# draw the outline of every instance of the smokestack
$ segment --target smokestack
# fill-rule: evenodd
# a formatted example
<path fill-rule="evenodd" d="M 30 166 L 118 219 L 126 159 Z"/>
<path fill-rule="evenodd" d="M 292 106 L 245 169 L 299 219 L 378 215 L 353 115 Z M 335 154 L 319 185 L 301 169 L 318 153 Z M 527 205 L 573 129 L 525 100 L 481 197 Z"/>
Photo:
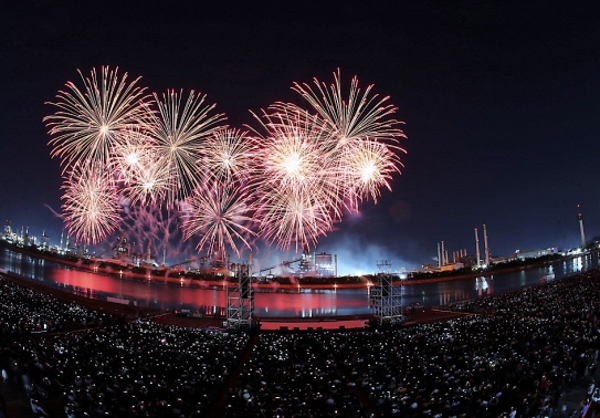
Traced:
<path fill-rule="evenodd" d="M 584 230 L 582 213 L 581 212 L 580 206 L 579 204 L 577 205 L 578 211 L 578 217 L 580 230 L 581 242 L 581 247 L 585 249 L 586 243 L 585 234 Z"/>
<path fill-rule="evenodd" d="M 441 248 L 442 262 L 442 266 L 446 264 L 445 261 L 445 254 L 444 245 L 444 241 L 441 241 Z"/>
<path fill-rule="evenodd" d="M 486 226 L 487 225 L 483 224 L 484 236 L 485 257 L 485 259 L 486 266 L 489 266 L 489 255 L 488 238 L 487 233 Z"/>
<path fill-rule="evenodd" d="M 477 267 L 479 267 L 481 263 L 480 254 L 480 250 L 478 232 L 478 228 L 474 228 L 475 237 L 476 247 L 476 253 Z"/>
<path fill-rule="evenodd" d="M 446 251 L 444 249 L 444 241 L 442 241 L 442 266 L 446 264 Z"/>
<path fill-rule="evenodd" d="M 438 241 L 437 246 L 437 252 L 438 264 L 438 268 L 441 268 L 442 264 L 441 251 L 440 244 Z"/>

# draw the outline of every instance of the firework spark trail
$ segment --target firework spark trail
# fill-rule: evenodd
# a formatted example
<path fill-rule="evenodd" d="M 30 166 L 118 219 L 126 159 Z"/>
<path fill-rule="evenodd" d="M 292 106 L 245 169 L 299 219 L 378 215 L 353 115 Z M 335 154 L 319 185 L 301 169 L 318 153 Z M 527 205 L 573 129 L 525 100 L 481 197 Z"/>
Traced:
<path fill-rule="evenodd" d="M 172 260 L 179 259 L 190 259 L 194 252 L 193 246 L 181 239 L 180 229 L 181 225 L 181 220 L 177 211 L 164 208 L 157 205 L 149 205 L 124 201 L 122 205 L 124 209 L 120 226 L 117 236 L 127 238 L 128 242 L 139 244 L 143 250 L 150 244 L 156 253 L 157 261 L 162 262 L 164 256 Z M 112 241 L 116 241 L 116 236 L 112 236 Z"/>
<path fill-rule="evenodd" d="M 205 187 L 197 190 L 189 200 L 189 211 L 183 215 L 182 229 L 186 240 L 197 234 L 202 234 L 197 247 L 198 252 L 207 249 L 209 254 L 224 251 L 227 244 L 240 258 L 241 250 L 238 246 L 238 241 L 243 246 L 251 250 L 252 248 L 248 240 L 252 236 L 257 235 L 247 225 L 252 224 L 252 219 L 249 215 L 252 197 L 247 193 L 247 189 L 241 187 L 230 181 L 222 181 L 215 178 Z"/>
<path fill-rule="evenodd" d="M 318 236 L 332 230 L 334 221 L 341 217 L 339 196 L 336 190 L 336 170 L 330 164 L 331 160 L 327 158 L 328 148 L 327 142 L 322 140 L 323 133 L 322 126 L 315 118 L 301 111 L 288 109 L 279 109 L 279 113 L 270 114 L 263 111 L 262 118 L 254 115 L 263 128 L 264 134 L 255 131 L 259 137 L 260 146 L 255 156 L 256 164 L 254 182 L 251 186 L 257 192 L 257 212 L 260 223 L 260 232 L 263 237 L 272 242 L 276 241 L 279 248 L 286 249 L 292 246 L 299 248 L 315 246 Z"/>
<path fill-rule="evenodd" d="M 389 100 L 389 96 L 381 98 L 376 94 L 369 96 L 374 85 L 369 85 L 362 94 L 358 84 L 358 79 L 355 75 L 352 79 L 348 99 L 344 100 L 340 71 L 333 73 L 334 83 L 329 86 L 315 78 L 314 80 L 315 88 L 306 83 L 302 84 L 294 83 L 292 89 L 302 96 L 325 122 L 325 126 L 330 132 L 331 137 L 336 139 L 338 146 L 343 146 L 357 139 L 371 138 L 375 140 L 394 141 L 401 137 L 405 137 L 402 131 L 398 126 L 402 122 L 390 117 L 398 110 L 394 105 L 385 103 Z"/>
<path fill-rule="evenodd" d="M 231 128 L 223 128 L 215 131 L 211 136 L 207 137 L 201 150 L 201 158 L 198 162 L 201 166 L 206 174 L 205 178 L 209 179 L 214 177 L 220 180 L 229 181 L 243 181 L 247 179 L 249 175 L 249 169 L 253 156 L 255 144 L 252 137 L 245 131 Z"/>
<path fill-rule="evenodd" d="M 224 114 L 210 114 L 216 106 L 215 104 L 209 105 L 204 103 L 206 97 L 191 91 L 183 107 L 181 107 L 182 92 L 178 93 L 171 89 L 160 98 L 155 94 L 154 96 L 159 110 L 156 124 L 155 139 L 160 159 L 159 163 L 166 167 L 171 184 L 167 196 L 167 204 L 172 205 L 178 200 L 182 200 L 191 195 L 192 191 L 200 185 L 201 179 L 201 173 L 197 163 L 201 159 L 204 140 L 220 127 L 217 124 L 225 120 Z"/>
<path fill-rule="evenodd" d="M 308 188 L 304 188 L 292 194 L 285 193 L 283 189 L 275 189 L 270 193 L 262 198 L 259 209 L 261 213 L 260 222 L 260 231 L 263 238 L 272 243 L 276 243 L 278 248 L 284 250 L 294 247 L 297 252 L 302 249 L 315 247 L 320 236 L 326 235 L 333 230 L 333 222 L 329 207 L 323 206 L 314 196 L 316 192 Z"/>
<path fill-rule="evenodd" d="M 389 97 L 380 98 L 375 94 L 370 96 L 373 85 L 368 86 L 361 94 L 357 77 L 353 77 L 347 101 L 344 97 L 342 86 L 340 71 L 333 73 L 334 83 L 329 85 L 314 78 L 314 85 L 294 83 L 292 89 L 302 96 L 312 107 L 323 123 L 323 130 L 327 132 L 322 138 L 329 143 L 330 151 L 327 156 L 335 161 L 337 178 L 336 189 L 342 196 L 344 208 L 351 212 L 358 212 L 358 204 L 369 195 L 376 201 L 379 194 L 378 186 L 383 183 L 365 178 L 369 171 L 361 170 L 361 176 L 356 175 L 356 162 L 364 158 L 365 153 L 371 154 L 371 162 L 378 161 L 376 165 L 379 169 L 386 167 L 384 178 L 395 171 L 400 172 L 396 167 L 402 164 L 396 152 L 405 153 L 407 152 L 396 144 L 399 138 L 406 138 L 399 126 L 403 123 L 391 116 L 397 111 L 396 107 L 388 103 Z M 299 109 L 298 105 L 279 102 L 272 106 L 274 110 Z M 370 174 L 377 175 L 377 170 L 370 170 Z M 365 183 L 370 185 L 368 192 L 364 187 Z M 371 145 L 376 143 L 381 144 L 376 147 Z"/>
<path fill-rule="evenodd" d="M 168 168 L 164 165 L 158 163 L 159 157 L 156 145 L 147 131 L 134 130 L 123 135 L 123 141 L 115 144 L 113 153 L 112 166 L 117 177 L 123 188 L 124 193 L 131 199 L 134 204 L 139 201 L 143 204 L 158 204 L 167 196 L 171 182 L 169 178 Z"/>
<path fill-rule="evenodd" d="M 71 167 L 61 188 L 64 192 L 62 208 L 65 223 L 69 234 L 74 236 L 76 240 L 92 244 L 96 244 L 106 238 L 117 226 L 121 220 L 118 210 L 118 198 L 113 183 L 112 177 L 106 170 L 85 161 L 81 164 L 76 164 Z"/>
<path fill-rule="evenodd" d="M 146 122 L 150 113 L 149 108 L 151 96 L 145 94 L 146 89 L 138 86 L 139 77 L 127 84 L 127 73 L 120 77 L 117 69 L 112 70 L 107 66 L 101 68 L 99 77 L 94 68 L 88 78 L 78 70 L 84 84 L 84 89 L 80 90 L 73 82 L 66 82 L 67 90 L 57 92 L 56 101 L 46 103 L 58 108 L 54 114 L 43 119 L 53 138 L 47 143 L 52 147 L 51 157 L 59 157 L 64 168 L 63 173 L 71 165 L 79 161 L 89 161 L 95 164 L 105 165 L 109 162 L 111 150 L 114 143 L 120 140 L 120 131 L 137 127 Z"/>
<path fill-rule="evenodd" d="M 398 155 L 392 152 L 389 147 L 379 142 L 368 139 L 361 139 L 354 142 L 351 147 L 352 151 L 348 153 L 348 157 L 346 173 L 348 186 L 346 193 L 347 198 L 350 202 L 350 207 L 358 207 L 358 203 L 370 197 L 371 197 L 376 204 L 381 192 L 381 188 L 385 187 L 389 190 L 391 190 L 390 182 L 394 173 L 400 173 L 400 167 L 404 167 Z"/>

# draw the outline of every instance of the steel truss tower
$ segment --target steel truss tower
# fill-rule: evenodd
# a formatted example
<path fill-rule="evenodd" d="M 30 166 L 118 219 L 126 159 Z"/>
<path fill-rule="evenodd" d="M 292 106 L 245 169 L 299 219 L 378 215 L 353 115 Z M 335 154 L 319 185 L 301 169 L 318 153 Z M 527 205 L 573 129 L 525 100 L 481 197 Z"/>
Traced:
<path fill-rule="evenodd" d="M 401 291 L 400 286 L 394 286 L 393 281 L 394 276 L 391 273 L 391 262 L 387 260 L 377 261 L 378 271 L 377 282 L 370 290 L 370 306 L 373 311 L 373 315 L 375 322 L 379 325 L 392 325 L 401 323 L 404 319 L 402 310 L 401 299 Z"/>
<path fill-rule="evenodd" d="M 254 309 L 254 293 L 251 281 L 250 263 L 242 262 L 236 265 L 232 263 L 232 270 L 235 274 L 236 279 L 235 286 L 227 286 L 227 306 L 226 310 L 227 318 L 227 327 L 234 329 L 249 329 L 253 327 L 254 323 L 253 313 Z"/>

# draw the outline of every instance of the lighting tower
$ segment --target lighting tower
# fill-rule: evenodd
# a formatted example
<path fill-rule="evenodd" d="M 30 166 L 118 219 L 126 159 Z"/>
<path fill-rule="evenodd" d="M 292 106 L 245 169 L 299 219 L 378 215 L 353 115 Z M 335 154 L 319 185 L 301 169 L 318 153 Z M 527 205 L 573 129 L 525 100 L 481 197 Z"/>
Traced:
<path fill-rule="evenodd" d="M 586 243 L 585 234 L 584 230 L 583 221 L 583 217 L 581 211 L 580 205 L 579 204 L 577 205 L 578 211 L 578 216 L 577 216 L 579 223 L 581 239 L 581 247 L 585 249 Z"/>
<path fill-rule="evenodd" d="M 252 273 L 251 269 L 252 261 L 252 255 L 251 253 L 248 262 L 243 261 L 236 264 L 231 264 L 231 269 L 235 274 L 236 281 L 234 286 L 227 286 L 227 306 L 226 310 L 227 318 L 227 327 L 235 329 L 251 329 L 254 325 L 253 310 L 254 312 L 254 293 L 252 285 Z"/>
<path fill-rule="evenodd" d="M 377 284 L 370 289 L 370 306 L 373 311 L 373 319 L 378 326 L 400 324 L 403 320 L 403 315 L 402 311 L 400 286 L 394 286 L 393 281 L 393 276 L 391 273 L 391 262 L 388 260 L 382 260 L 377 262 L 378 271 L 377 280 Z"/>

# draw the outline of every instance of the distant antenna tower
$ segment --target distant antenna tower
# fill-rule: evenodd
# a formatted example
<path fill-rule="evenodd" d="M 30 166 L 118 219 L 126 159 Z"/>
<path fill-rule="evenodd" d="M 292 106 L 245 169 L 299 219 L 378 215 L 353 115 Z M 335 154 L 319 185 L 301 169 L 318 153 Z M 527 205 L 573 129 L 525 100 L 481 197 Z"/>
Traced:
<path fill-rule="evenodd" d="M 580 205 L 579 204 L 577 205 L 578 211 L 578 216 L 577 216 L 579 223 L 581 239 L 581 247 L 585 249 L 586 243 L 585 233 L 584 231 L 583 218 Z"/>

